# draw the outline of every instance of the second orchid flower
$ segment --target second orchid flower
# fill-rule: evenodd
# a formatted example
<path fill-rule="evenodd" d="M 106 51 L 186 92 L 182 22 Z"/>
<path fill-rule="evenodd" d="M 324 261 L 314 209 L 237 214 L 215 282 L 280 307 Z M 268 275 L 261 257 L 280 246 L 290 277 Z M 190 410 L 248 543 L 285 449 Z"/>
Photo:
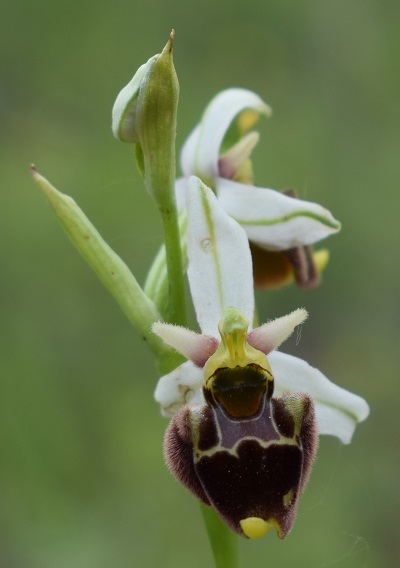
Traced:
<path fill-rule="evenodd" d="M 243 227 L 251 244 L 255 267 L 255 282 L 262 287 L 275 287 L 287 283 L 294 277 L 301 286 L 307 288 L 317 286 L 319 273 L 327 263 L 328 255 L 326 250 L 313 254 L 311 245 L 338 231 L 341 225 L 327 209 L 318 204 L 296 198 L 292 190 L 282 192 L 254 185 L 252 166 L 250 158 L 252 150 L 258 142 L 259 134 L 251 129 L 263 115 L 267 117 L 271 114 L 271 108 L 256 94 L 246 89 L 233 88 L 223 91 L 213 98 L 207 107 L 200 122 L 186 140 L 181 153 L 181 166 L 184 176 L 176 181 L 178 204 L 182 209 L 185 203 L 185 189 L 189 175 L 195 175 L 214 190 L 223 209 Z"/>

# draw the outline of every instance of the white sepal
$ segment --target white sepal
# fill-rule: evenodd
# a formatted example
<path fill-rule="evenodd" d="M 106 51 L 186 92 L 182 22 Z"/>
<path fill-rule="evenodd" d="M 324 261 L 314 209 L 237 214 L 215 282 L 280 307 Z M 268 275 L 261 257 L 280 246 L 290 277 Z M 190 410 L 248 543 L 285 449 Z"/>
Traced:
<path fill-rule="evenodd" d="M 232 88 L 223 91 L 213 98 L 205 110 L 202 119 L 189 136 L 182 150 L 181 157 L 181 167 L 185 176 L 195 174 L 205 178 L 215 178 L 218 174 L 218 163 L 221 145 L 228 130 L 234 119 L 243 111 L 249 110 L 259 115 L 271 115 L 271 109 L 258 95 L 246 89 Z"/>
<path fill-rule="evenodd" d="M 161 405 L 161 411 L 164 416 L 171 417 L 186 403 L 201 403 L 203 399 L 202 390 L 203 374 L 203 370 L 196 366 L 191 361 L 187 361 L 168 374 L 159 379 L 154 395 L 156 401 Z"/>
<path fill-rule="evenodd" d="M 238 222 L 245 230 L 249 240 L 261 246 L 274 250 L 284 250 L 299 246 L 312 244 L 340 230 L 340 224 L 327 209 L 315 203 L 290 197 L 272 189 L 255 187 L 228 180 L 221 177 L 215 180 L 219 202 L 226 212 Z"/>
<path fill-rule="evenodd" d="M 275 396 L 287 391 L 294 392 L 303 392 L 308 394 L 313 398 L 315 405 L 318 430 L 319 434 L 332 435 L 337 437 L 345 444 L 350 443 L 354 431 L 357 424 L 367 418 L 370 408 L 364 399 L 336 385 L 330 381 L 317 369 L 311 366 L 305 361 L 290 355 L 274 351 L 268 356 L 275 382 Z"/>
<path fill-rule="evenodd" d="M 218 324 L 227 308 L 233 306 L 241 311 L 250 322 L 253 318 L 254 308 L 254 297 L 251 255 L 247 238 L 242 228 L 223 211 L 212 191 L 198 178 L 192 176 L 189 181 L 187 193 L 188 237 L 187 249 L 189 262 L 188 275 L 192 298 L 199 324 L 203 334 L 219 339 Z"/>

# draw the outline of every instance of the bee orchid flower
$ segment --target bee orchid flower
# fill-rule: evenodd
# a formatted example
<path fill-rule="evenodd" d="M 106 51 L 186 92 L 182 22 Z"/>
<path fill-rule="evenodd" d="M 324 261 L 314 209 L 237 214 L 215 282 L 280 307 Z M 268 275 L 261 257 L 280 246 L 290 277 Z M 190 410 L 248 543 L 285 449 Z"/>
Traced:
<path fill-rule="evenodd" d="M 315 287 L 319 282 L 319 273 L 327 263 L 327 251 L 320 251 L 314 256 L 310 246 L 339 230 L 340 224 L 327 209 L 318 204 L 295 198 L 291 189 L 283 192 L 254 186 L 250 155 L 259 139 L 259 134 L 252 129 L 261 116 L 270 116 L 271 108 L 256 94 L 246 89 L 232 88 L 223 91 L 213 98 L 207 107 L 200 122 L 186 140 L 181 153 L 181 166 L 184 176 L 176 181 L 176 190 L 179 207 L 183 207 L 185 203 L 185 190 L 188 178 L 195 174 L 214 190 L 223 209 L 243 227 L 252 245 L 256 264 L 255 280 L 258 287 L 271 288 L 288 283 L 295 278 L 298 284 L 305 288 Z M 261 268 L 264 264 L 268 273 Z"/>
<path fill-rule="evenodd" d="M 254 299 L 251 255 L 246 234 L 236 221 L 229 217 L 212 191 L 194 176 L 189 179 L 187 191 L 189 284 L 201 334 L 182 327 L 159 322 L 153 325 L 153 331 L 165 342 L 187 358 L 187 362 L 160 379 L 155 394 L 164 414 L 172 417 L 165 439 L 165 457 L 170 470 L 199 500 L 210 506 L 233 531 L 248 538 L 258 538 L 273 528 L 281 539 L 288 534 L 294 522 L 300 496 L 309 477 L 317 446 L 318 434 L 331 434 L 349 444 L 356 424 L 368 416 L 368 405 L 363 399 L 330 382 L 322 373 L 301 359 L 277 351 L 278 347 L 308 315 L 303 308 L 252 330 Z"/>

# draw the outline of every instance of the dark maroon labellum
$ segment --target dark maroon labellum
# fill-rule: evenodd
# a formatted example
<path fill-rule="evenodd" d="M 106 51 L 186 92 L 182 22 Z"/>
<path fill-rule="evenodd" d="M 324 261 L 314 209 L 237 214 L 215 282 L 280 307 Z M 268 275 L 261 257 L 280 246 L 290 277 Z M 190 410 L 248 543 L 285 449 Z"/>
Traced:
<path fill-rule="evenodd" d="M 185 405 L 172 420 L 166 434 L 165 443 L 165 454 L 167 463 L 172 473 L 198 498 L 204 503 L 211 506 L 232 530 L 243 536 L 258 538 L 271 528 L 275 529 L 280 538 L 284 538 L 293 526 L 300 496 L 306 484 L 316 452 L 317 438 L 313 403 L 310 397 L 302 393 L 285 394 L 277 398 L 272 398 L 273 380 L 269 380 L 265 371 L 256 365 L 250 365 L 243 367 L 218 369 L 213 377 L 212 388 L 204 389 L 205 405 Z"/>

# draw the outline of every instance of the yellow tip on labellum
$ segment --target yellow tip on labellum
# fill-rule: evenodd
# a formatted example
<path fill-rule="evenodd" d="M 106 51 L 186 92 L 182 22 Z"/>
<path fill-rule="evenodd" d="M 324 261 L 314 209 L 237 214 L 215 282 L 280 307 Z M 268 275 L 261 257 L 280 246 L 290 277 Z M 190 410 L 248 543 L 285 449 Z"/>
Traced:
<path fill-rule="evenodd" d="M 313 255 L 313 259 L 317 270 L 320 273 L 325 269 L 329 261 L 330 254 L 328 249 L 321 249 L 317 251 L 314 251 Z"/>
<path fill-rule="evenodd" d="M 276 529 L 276 525 L 275 521 L 271 520 L 265 521 L 258 517 L 250 517 L 239 521 L 244 534 L 251 539 L 256 539 L 260 538 L 266 534 L 272 528 Z"/>

